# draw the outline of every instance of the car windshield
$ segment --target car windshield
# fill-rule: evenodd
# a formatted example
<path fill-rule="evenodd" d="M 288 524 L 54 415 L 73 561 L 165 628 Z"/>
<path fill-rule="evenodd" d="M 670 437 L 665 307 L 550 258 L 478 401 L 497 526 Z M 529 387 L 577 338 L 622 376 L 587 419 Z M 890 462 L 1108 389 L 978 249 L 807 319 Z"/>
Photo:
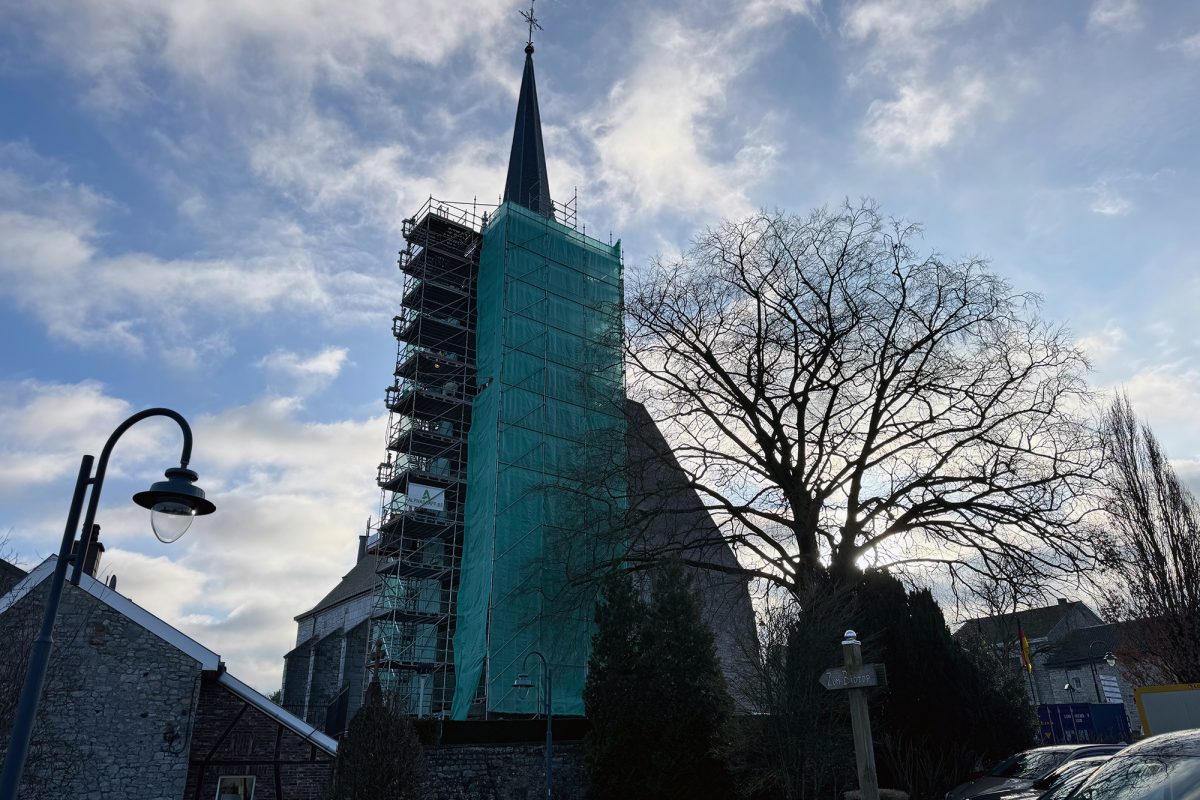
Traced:
<path fill-rule="evenodd" d="M 1033 783 L 1031 788 L 1045 791 L 1056 787 L 1066 780 L 1076 775 L 1082 771 L 1087 775 L 1098 766 L 1098 762 L 1091 759 L 1080 759 L 1061 764 L 1056 768 Z"/>
<path fill-rule="evenodd" d="M 1066 800 L 1074 795 L 1076 791 L 1097 768 L 1098 764 L 1087 764 L 1081 769 L 1068 773 L 1051 788 L 1040 796 L 1037 800 Z"/>
<path fill-rule="evenodd" d="M 1167 757 L 1147 755 L 1143 757 L 1133 756 L 1115 758 L 1092 775 L 1076 796 L 1080 800 L 1200 800 L 1200 757 Z"/>
<path fill-rule="evenodd" d="M 1036 779 L 1041 777 L 1064 761 L 1068 757 L 1069 751 L 1039 750 L 1030 750 L 1015 755 L 1003 761 L 991 770 L 988 774 L 993 777 L 1024 779 Z"/>

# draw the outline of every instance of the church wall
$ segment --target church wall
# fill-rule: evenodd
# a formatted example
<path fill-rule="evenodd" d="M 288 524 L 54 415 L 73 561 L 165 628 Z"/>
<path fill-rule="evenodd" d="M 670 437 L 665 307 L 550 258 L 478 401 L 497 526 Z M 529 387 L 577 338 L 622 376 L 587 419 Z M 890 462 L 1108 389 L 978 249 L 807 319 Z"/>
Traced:
<path fill-rule="evenodd" d="M 365 594 L 323 611 L 310 618 L 312 622 L 309 636 L 322 637 L 335 630 L 353 627 L 369 616 L 372 605 L 372 599 L 370 594 Z"/>

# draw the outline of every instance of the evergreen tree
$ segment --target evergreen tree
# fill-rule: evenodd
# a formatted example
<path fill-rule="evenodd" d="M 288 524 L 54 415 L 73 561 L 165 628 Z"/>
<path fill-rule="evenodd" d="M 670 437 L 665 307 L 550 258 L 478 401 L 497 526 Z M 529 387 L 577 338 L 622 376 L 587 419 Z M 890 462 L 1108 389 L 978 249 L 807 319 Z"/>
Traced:
<path fill-rule="evenodd" d="M 1032 745 L 1033 726 L 1030 708 L 1015 671 L 990 661 L 987 653 L 967 647 L 949 634 L 941 609 L 926 588 L 907 592 L 898 580 L 884 571 L 864 574 L 856 592 L 855 615 L 864 643 L 864 660 L 884 663 L 889 684 L 873 696 L 872 712 L 881 778 L 917 798 L 939 797 L 967 774 L 979 760 L 990 761 Z"/>
<path fill-rule="evenodd" d="M 766 642 L 764 707 L 769 713 L 755 757 L 771 780 L 757 796 L 795 799 L 835 797 L 857 785 L 845 693 L 827 691 L 818 684 L 820 673 L 842 662 L 840 643 L 844 630 L 854 628 L 863 644 L 864 661 L 884 664 L 888 681 L 868 695 L 880 786 L 907 791 L 914 800 L 933 800 L 964 778 L 979 761 L 989 761 L 1023 749 L 1032 744 L 1033 718 L 1021 685 L 1021 675 L 986 650 L 952 638 L 937 602 L 927 590 L 906 591 L 899 581 L 884 571 L 871 571 L 845 583 L 831 580 L 797 606 L 785 636 Z"/>
<path fill-rule="evenodd" d="M 424 770 L 423 750 L 412 723 L 398 708 L 398 704 L 384 698 L 378 680 L 371 680 L 364 703 L 355 715 L 339 745 L 331 796 L 333 800 L 414 800 L 420 796 Z"/>
<path fill-rule="evenodd" d="M 679 568 L 669 567 L 654 574 L 651 603 L 644 603 L 627 575 L 611 577 L 596 615 L 597 624 L 584 699 L 593 727 L 589 740 L 588 766 L 593 798 L 732 798 L 734 791 L 726 763 L 728 722 L 732 706 L 714 648 L 712 635 L 700 618 L 698 607 L 689 590 L 689 581 Z"/>

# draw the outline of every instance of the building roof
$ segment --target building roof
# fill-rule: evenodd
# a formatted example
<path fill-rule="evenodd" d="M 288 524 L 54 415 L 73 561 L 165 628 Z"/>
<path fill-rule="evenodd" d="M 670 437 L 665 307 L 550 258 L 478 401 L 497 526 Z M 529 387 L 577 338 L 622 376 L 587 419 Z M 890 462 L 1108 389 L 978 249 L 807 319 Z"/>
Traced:
<path fill-rule="evenodd" d="M 365 594 L 369 594 L 373 590 L 376 577 L 376 558 L 369 556 L 363 556 L 350 571 L 345 574 L 337 585 L 310 609 L 296 616 L 297 621 Z"/>
<path fill-rule="evenodd" d="M 6 560 L 0 558 L 0 594 L 6 593 L 22 579 L 27 575 L 26 571 Z"/>
<path fill-rule="evenodd" d="M 1017 638 L 1018 623 L 1028 640 L 1045 638 L 1054 627 L 1070 612 L 1080 606 L 1087 608 L 1085 604 L 1079 601 L 1060 601 L 1054 605 L 968 620 L 957 630 L 956 635 L 972 632 L 977 633 L 990 642 L 1006 641 Z"/>
<path fill-rule="evenodd" d="M 1099 661 L 1107 653 L 1118 649 L 1122 626 L 1114 624 L 1103 624 L 1074 629 L 1057 642 L 1047 661 L 1047 666 L 1054 668 Z"/>
<path fill-rule="evenodd" d="M 531 44 L 526 47 L 525 64 L 519 96 L 507 177 L 503 198 L 505 202 L 512 202 L 529 209 L 542 216 L 553 219 L 554 213 L 550 193 L 543 142 L 532 57 L 533 49 Z"/>
<path fill-rule="evenodd" d="M 218 682 L 243 700 L 318 747 L 332 755 L 336 754 L 337 744 L 335 740 L 291 714 L 227 672 L 218 654 L 212 651 L 103 583 L 86 574 L 82 574 L 79 588 L 155 636 L 199 662 L 202 670 L 218 672 Z M 27 575 L 10 591 L 0 598 L 0 615 L 7 611 L 53 573 L 58 556 L 50 556 Z"/>

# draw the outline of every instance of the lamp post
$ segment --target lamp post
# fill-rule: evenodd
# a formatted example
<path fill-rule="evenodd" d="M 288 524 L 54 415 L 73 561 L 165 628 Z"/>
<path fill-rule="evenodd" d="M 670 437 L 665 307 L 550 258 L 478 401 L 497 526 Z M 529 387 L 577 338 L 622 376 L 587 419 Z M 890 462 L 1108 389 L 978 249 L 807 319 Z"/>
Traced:
<path fill-rule="evenodd" d="M 134 424 L 149 417 L 164 416 L 174 420 L 183 432 L 183 443 L 179 467 L 165 470 L 167 480 L 154 483 L 149 489 L 133 495 L 134 503 L 151 510 L 151 523 L 156 537 L 165 543 L 174 542 L 187 531 L 194 516 L 211 514 L 216 508 L 194 484 L 198 476 L 187 467 L 191 457 L 192 435 L 187 421 L 175 411 L 164 408 L 152 408 L 134 414 L 116 428 L 105 444 L 93 475 L 94 456 L 83 455 L 81 462 L 59 552 L 47 595 L 40 632 L 31 649 L 29 662 L 0 779 L 0 800 L 16 800 L 53 645 L 53 630 L 77 531 L 82 531 L 79 550 L 75 556 L 72 583 L 78 586 L 84 560 L 95 529 L 94 521 L 110 455 L 117 440 Z M 82 527 L 78 525 L 88 487 L 91 491 Z"/>
<path fill-rule="evenodd" d="M 545 692 L 546 738 L 545 775 L 545 794 L 546 800 L 552 800 L 552 683 L 550 667 L 544 655 L 537 651 L 533 651 L 527 654 L 522 664 L 522 671 L 514 681 L 513 687 L 522 691 L 522 696 L 527 696 L 528 692 L 534 687 L 527 670 L 527 665 L 530 657 L 535 656 L 541 661 L 543 672 L 543 680 Z"/>
<path fill-rule="evenodd" d="M 1093 647 L 1098 645 L 1105 648 L 1105 643 L 1097 640 L 1090 643 L 1088 647 L 1088 659 L 1091 670 L 1098 703 L 1104 703 L 1098 682 L 1098 674 L 1096 668 L 1096 660 L 1093 655 Z M 1115 666 L 1116 662 L 1116 657 L 1111 651 L 1107 651 L 1103 657 L 1103 661 L 1111 667 Z"/>
<path fill-rule="evenodd" d="M 1076 689 L 1069 679 L 1063 688 L 1068 693 L 1069 701 L 1068 705 L 1072 724 L 1072 728 L 1074 735 L 1073 743 L 1079 743 L 1079 736 L 1075 711 L 1073 707 L 1074 703 L 1074 694 Z M 1066 732 L 1064 728 L 1064 738 Z"/>

